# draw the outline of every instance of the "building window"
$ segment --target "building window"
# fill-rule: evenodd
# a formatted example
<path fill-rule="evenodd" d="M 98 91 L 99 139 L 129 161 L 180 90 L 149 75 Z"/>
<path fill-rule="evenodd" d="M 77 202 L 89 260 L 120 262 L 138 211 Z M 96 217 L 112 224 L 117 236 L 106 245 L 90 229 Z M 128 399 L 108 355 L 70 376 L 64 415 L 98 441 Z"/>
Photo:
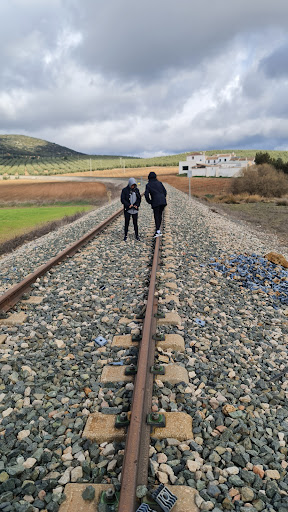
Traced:
<path fill-rule="evenodd" d="M 184 171 L 188 171 L 189 169 L 189 167 L 187 166 L 182 166 L 182 170 Z"/>

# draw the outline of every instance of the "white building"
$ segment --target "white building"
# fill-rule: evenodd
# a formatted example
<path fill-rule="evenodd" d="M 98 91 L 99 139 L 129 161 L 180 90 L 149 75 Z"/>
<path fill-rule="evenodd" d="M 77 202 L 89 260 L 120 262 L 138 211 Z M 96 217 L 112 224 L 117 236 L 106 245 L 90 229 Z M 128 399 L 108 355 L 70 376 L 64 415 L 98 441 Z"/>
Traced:
<path fill-rule="evenodd" d="M 217 154 L 206 157 L 205 152 L 195 153 L 197 152 L 187 155 L 186 161 L 179 162 L 179 174 L 187 174 L 189 170 L 192 176 L 217 177 L 231 177 L 239 175 L 241 169 L 253 164 L 255 160 L 239 158 L 233 153 L 225 154 Z"/>

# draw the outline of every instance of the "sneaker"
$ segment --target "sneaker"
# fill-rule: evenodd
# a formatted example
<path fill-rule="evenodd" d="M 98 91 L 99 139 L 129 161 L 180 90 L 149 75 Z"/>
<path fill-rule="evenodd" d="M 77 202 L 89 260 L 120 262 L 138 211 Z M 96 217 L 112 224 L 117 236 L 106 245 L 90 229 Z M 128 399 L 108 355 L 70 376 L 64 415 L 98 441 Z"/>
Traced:
<path fill-rule="evenodd" d="M 154 236 L 154 238 L 156 238 L 162 236 L 162 235 L 161 231 L 157 231 Z"/>
<path fill-rule="evenodd" d="M 139 236 L 135 236 L 135 239 L 138 241 L 140 241 L 140 237 Z"/>
<path fill-rule="evenodd" d="M 124 237 L 123 241 L 127 241 L 127 236 L 124 236 Z"/>

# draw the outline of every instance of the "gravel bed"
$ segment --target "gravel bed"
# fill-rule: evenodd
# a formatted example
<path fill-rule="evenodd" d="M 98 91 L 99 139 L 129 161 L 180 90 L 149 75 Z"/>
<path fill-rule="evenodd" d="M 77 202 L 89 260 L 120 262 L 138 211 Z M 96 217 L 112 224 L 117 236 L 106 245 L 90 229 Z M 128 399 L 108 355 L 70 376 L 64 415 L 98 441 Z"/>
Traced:
<path fill-rule="evenodd" d="M 186 412 L 192 416 L 194 439 L 181 443 L 171 439 L 151 443 L 149 484 L 164 482 L 190 486 L 198 490 L 196 502 L 201 510 L 222 510 L 288 512 L 288 481 L 287 470 L 288 412 L 287 307 L 280 304 L 276 311 L 273 307 L 274 298 L 240 286 L 238 282 L 228 279 L 211 266 L 212 258 L 221 258 L 240 253 L 263 255 L 271 250 L 280 251 L 268 235 L 256 237 L 246 226 L 220 217 L 203 205 L 167 185 L 173 246 L 174 267 L 168 270 L 175 273 L 180 305 L 160 302 L 159 311 L 178 311 L 182 318 L 183 326 L 158 328 L 159 333 L 179 333 L 185 338 L 186 354 L 158 351 L 171 361 L 184 366 L 189 373 L 189 384 L 154 383 L 153 409 Z M 119 487 L 124 443 L 92 443 L 80 437 L 90 412 L 99 411 L 112 414 L 127 409 L 132 396 L 133 383 L 101 386 L 100 377 L 103 365 L 135 362 L 138 347 L 126 350 L 110 347 L 114 334 L 139 333 L 141 325 L 134 313 L 141 314 L 146 299 L 151 257 L 151 236 L 146 236 L 147 226 L 152 225 L 151 209 L 142 201 L 139 225 L 142 242 L 135 242 L 131 225 L 127 242 L 123 242 L 123 217 L 117 221 L 73 258 L 62 263 L 33 285 L 32 294 L 45 298 L 37 307 L 22 303 L 15 307 L 15 312 L 26 311 L 28 318 L 24 325 L 0 328 L 0 335 L 8 336 L 0 349 L 0 510 L 7 512 L 57 511 L 62 500 L 65 483 L 72 482 L 100 483 L 109 481 Z M 165 267 L 160 266 L 158 292 L 161 301 L 170 291 L 162 278 Z M 100 334 L 108 340 L 107 345 L 98 349 L 94 340 Z M 22 249 L 22 266 L 30 255 Z M 19 249 L 17 263 L 20 273 L 21 259 Z"/>
<path fill-rule="evenodd" d="M 28 243 L 14 251 L 8 255 L 0 257 L 1 270 L 0 279 L 0 294 L 4 293 L 10 287 L 19 282 L 27 275 L 51 258 L 55 256 L 69 245 L 77 240 L 119 209 L 121 206 L 120 200 L 117 199 L 112 202 L 90 212 L 74 222 Z"/>
<path fill-rule="evenodd" d="M 130 402 L 133 390 L 133 383 L 118 383 L 112 386 L 103 387 L 100 383 L 100 376 L 104 365 L 117 362 L 136 363 L 137 347 L 127 350 L 111 349 L 111 342 L 115 334 L 129 333 L 138 334 L 141 323 L 134 316 L 141 313 L 147 294 L 147 285 L 152 249 L 151 237 L 144 233 L 152 220 L 150 207 L 145 203 L 141 209 L 139 222 L 140 242 L 135 240 L 130 226 L 127 243 L 123 241 L 123 217 L 116 221 L 72 259 L 66 260 L 33 285 L 31 294 L 43 297 L 43 302 L 36 306 L 21 302 L 14 308 L 15 312 L 25 311 L 28 315 L 26 323 L 19 326 L 1 326 L 0 335 L 8 336 L 4 344 L 0 345 L 0 454 L 0 510 L 24 512 L 43 509 L 56 512 L 63 498 L 64 485 L 68 482 L 106 482 L 108 472 L 113 482 L 119 485 L 118 476 L 121 470 L 124 446 L 120 443 L 101 446 L 91 443 L 81 437 L 88 415 L 95 411 L 113 413 L 122 411 Z M 101 334 L 108 342 L 106 346 L 99 348 L 94 341 Z"/>
<path fill-rule="evenodd" d="M 187 485 L 197 489 L 196 503 L 201 510 L 273 511 L 283 512 L 288 510 L 287 442 L 288 438 L 288 359 L 287 355 L 288 333 L 288 308 L 279 301 L 276 311 L 274 307 L 275 297 L 257 290 L 248 289 L 214 269 L 210 262 L 215 258 L 219 261 L 228 259 L 231 254 L 258 254 L 260 258 L 272 250 L 281 252 L 270 236 L 260 233 L 258 238 L 247 227 L 213 214 L 207 207 L 195 201 L 189 201 L 186 195 L 173 191 L 169 196 L 170 217 L 174 243 L 175 266 L 172 270 L 176 275 L 180 304 L 178 311 L 184 323 L 179 331 L 185 338 L 186 354 L 168 353 L 170 361 L 183 365 L 189 373 L 189 385 L 182 383 L 176 385 L 156 383 L 153 402 L 156 409 L 170 411 L 184 411 L 192 416 L 194 439 L 183 443 L 169 439 L 152 443 L 150 465 L 150 483 L 157 481 L 179 485 Z M 171 292 L 163 285 L 159 290 L 160 298 Z M 176 308 L 176 303 L 170 302 L 167 307 Z M 170 328 L 161 327 L 161 331 L 171 332 Z"/>

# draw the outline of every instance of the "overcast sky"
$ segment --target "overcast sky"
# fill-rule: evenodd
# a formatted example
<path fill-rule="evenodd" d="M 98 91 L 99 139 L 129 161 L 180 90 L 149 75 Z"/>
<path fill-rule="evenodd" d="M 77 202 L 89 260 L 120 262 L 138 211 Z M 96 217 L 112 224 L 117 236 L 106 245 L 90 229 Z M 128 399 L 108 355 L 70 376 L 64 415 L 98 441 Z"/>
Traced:
<path fill-rule="evenodd" d="M 42 138 L 89 154 L 113 154 L 150 156 L 205 149 L 288 149 L 288 0 L 147 0 L 143 1 L 127 0 L 2 0 L 0 4 L 1 29 L 0 34 L 0 134 L 22 134 Z"/>

